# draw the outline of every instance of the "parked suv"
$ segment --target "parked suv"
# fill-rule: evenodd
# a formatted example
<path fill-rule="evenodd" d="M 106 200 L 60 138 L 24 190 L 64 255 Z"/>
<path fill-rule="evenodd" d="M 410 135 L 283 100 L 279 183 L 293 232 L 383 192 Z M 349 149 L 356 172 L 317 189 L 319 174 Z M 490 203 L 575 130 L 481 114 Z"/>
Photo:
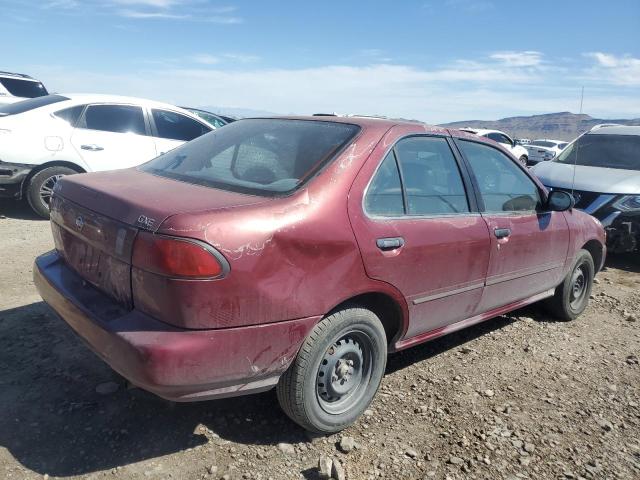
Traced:
<path fill-rule="evenodd" d="M 78 173 L 126 168 L 138 165 L 214 129 L 206 120 L 175 106 L 143 99 L 104 95 L 76 95 L 48 95 L 0 107 L 0 196 L 21 199 L 24 195 L 35 212 L 47 219 L 49 212 L 49 203 L 55 183 L 63 176 Z"/>
<path fill-rule="evenodd" d="M 239 120 L 133 169 L 65 177 L 56 186 L 50 214 L 56 249 L 35 260 L 34 281 L 43 299 L 105 360 L 134 384 L 171 400 L 190 401 L 262 391 L 276 386 L 281 407 L 295 421 L 310 431 L 335 432 L 353 423 L 372 401 L 385 371 L 387 352 L 404 349 L 544 299 L 561 320 L 575 319 L 587 307 L 593 278 L 605 259 L 604 233 L 598 221 L 572 208 L 572 197 L 564 191 L 550 193 L 501 146 L 474 135 L 415 123 L 356 117 L 296 117 Z"/>
<path fill-rule="evenodd" d="M 607 245 L 612 252 L 628 252 L 636 250 L 640 247 L 640 126 L 605 125 L 596 127 L 572 142 L 553 161 L 540 163 L 532 170 L 548 188 L 570 192 L 575 198 L 577 207 L 592 215 L 602 223 L 607 232 Z"/>
<path fill-rule="evenodd" d="M 0 105 L 20 101 L 29 98 L 33 98 L 49 95 L 43 83 L 30 76 L 23 74 L 6 72 L 0 71 Z"/>
<path fill-rule="evenodd" d="M 525 166 L 528 164 L 529 154 L 526 148 L 519 144 L 508 135 L 501 131 L 495 130 L 479 129 L 466 127 L 461 129 L 463 131 L 487 138 L 500 144 L 520 161 L 519 162 Z"/>

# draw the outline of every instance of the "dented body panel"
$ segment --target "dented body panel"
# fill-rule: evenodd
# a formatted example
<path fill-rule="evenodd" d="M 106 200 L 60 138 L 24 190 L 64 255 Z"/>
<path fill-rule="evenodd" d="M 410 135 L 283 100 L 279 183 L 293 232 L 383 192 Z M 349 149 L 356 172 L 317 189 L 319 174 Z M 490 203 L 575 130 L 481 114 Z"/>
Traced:
<path fill-rule="evenodd" d="M 575 253 L 589 241 L 605 243 L 601 228 L 580 212 L 553 213 L 553 236 L 541 230 L 525 230 L 518 248 L 529 252 L 524 263 L 554 263 L 554 271 L 528 283 L 529 290 L 510 288 L 508 301 L 498 301 L 486 279 L 499 274 L 505 265 L 516 268 L 495 254 L 499 248 L 491 233 L 491 219 L 475 208 L 467 215 L 392 220 L 370 218 L 363 209 L 363 200 L 368 184 L 387 152 L 399 139 L 413 135 L 443 136 L 455 152 L 454 137 L 468 135 L 415 123 L 376 119 L 336 118 L 332 121 L 357 124 L 361 131 L 341 152 L 299 189 L 288 195 L 263 196 L 229 191 L 177 181 L 135 169 L 65 177 L 57 183 L 51 218 L 57 250 L 38 258 L 33 270 L 37 288 L 45 301 L 79 334 L 100 357 L 133 383 L 168 399 L 192 400 L 240 394 L 271 388 L 290 364 L 308 333 L 321 318 L 343 303 L 364 294 L 382 296 L 395 306 L 396 324 L 388 323 L 390 350 L 406 348 L 548 296 L 570 268 Z M 196 240 L 214 248 L 230 266 L 223 278 L 201 279 L 176 278 L 143 270 L 131 264 L 137 234 L 143 229 L 159 236 Z M 381 251 L 375 240 L 386 237 L 403 237 L 405 244 L 397 250 Z M 527 269 L 535 266 L 520 264 L 521 281 L 526 282 Z M 482 143 L 478 136 L 467 136 Z"/>

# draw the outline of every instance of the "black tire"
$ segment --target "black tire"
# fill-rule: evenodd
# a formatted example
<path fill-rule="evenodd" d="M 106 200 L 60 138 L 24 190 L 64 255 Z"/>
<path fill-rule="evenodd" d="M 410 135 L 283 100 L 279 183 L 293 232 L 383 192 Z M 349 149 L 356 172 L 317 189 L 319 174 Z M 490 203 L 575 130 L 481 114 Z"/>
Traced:
<path fill-rule="evenodd" d="M 31 178 L 27 188 L 26 196 L 29 204 L 35 213 L 44 218 L 49 219 L 49 203 L 53 186 L 61 177 L 78 173 L 71 168 L 59 166 L 53 166 L 45 168 L 38 172 Z"/>
<path fill-rule="evenodd" d="M 370 310 L 355 305 L 332 313 L 317 324 L 305 340 L 296 358 L 280 379 L 277 388 L 277 396 L 282 409 L 295 422 L 307 430 L 318 433 L 327 434 L 339 431 L 354 423 L 370 404 L 380 384 L 385 370 L 387 358 L 387 339 L 380 319 Z M 332 380 L 323 382 L 322 378 Z"/>
<path fill-rule="evenodd" d="M 561 284 L 556 288 L 554 296 L 548 300 L 547 304 L 552 313 L 560 320 L 565 321 L 570 321 L 575 319 L 585 310 L 588 305 L 593 283 L 595 272 L 593 259 L 590 253 L 586 250 L 582 249 L 578 253 L 571 269 Z"/>
<path fill-rule="evenodd" d="M 523 155 L 519 157 L 519 162 L 525 167 L 527 167 L 528 163 L 528 157 L 525 155 Z"/>

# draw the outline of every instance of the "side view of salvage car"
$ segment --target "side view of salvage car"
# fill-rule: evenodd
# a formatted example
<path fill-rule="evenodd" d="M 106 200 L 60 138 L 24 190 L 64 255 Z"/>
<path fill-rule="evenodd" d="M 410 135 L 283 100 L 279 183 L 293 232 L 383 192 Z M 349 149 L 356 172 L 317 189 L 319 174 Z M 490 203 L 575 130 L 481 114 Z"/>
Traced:
<path fill-rule="evenodd" d="M 35 259 L 34 280 L 43 299 L 115 370 L 139 387 L 174 401 L 194 401 L 275 389 L 286 415 L 308 430 L 324 433 L 336 432 L 353 423 L 370 404 L 383 378 L 388 352 L 402 350 L 544 299 L 560 320 L 574 320 L 588 305 L 593 278 L 605 261 L 605 234 L 598 220 L 573 208 L 573 198 L 564 191 L 549 192 L 504 147 L 475 135 L 417 123 L 358 117 L 317 116 L 240 120 L 198 138 L 140 166 L 130 169 L 64 177 L 56 184 L 50 212 L 56 249 Z"/>
<path fill-rule="evenodd" d="M 553 190 L 563 190 L 572 194 L 575 198 L 576 207 L 592 215 L 602 223 L 607 233 L 607 244 L 609 251 L 617 253 L 636 251 L 640 249 L 640 157 L 638 153 L 640 146 L 640 126 L 603 125 L 595 127 L 590 131 L 576 139 L 553 160 L 536 165 L 533 171 L 546 186 Z"/>

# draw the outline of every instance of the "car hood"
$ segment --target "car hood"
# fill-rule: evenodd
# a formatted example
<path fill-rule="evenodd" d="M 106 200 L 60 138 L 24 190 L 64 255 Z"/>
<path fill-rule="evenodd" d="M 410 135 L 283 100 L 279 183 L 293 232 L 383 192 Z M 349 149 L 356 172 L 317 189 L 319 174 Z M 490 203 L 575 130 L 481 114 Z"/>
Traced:
<path fill-rule="evenodd" d="M 566 164 L 555 162 L 547 162 L 536 165 L 531 171 L 548 187 L 554 187 L 580 190 L 611 194 L 635 194 L 640 193 L 640 171 L 586 166 Z M 574 167 L 575 169 L 575 182 L 574 179 Z"/>

